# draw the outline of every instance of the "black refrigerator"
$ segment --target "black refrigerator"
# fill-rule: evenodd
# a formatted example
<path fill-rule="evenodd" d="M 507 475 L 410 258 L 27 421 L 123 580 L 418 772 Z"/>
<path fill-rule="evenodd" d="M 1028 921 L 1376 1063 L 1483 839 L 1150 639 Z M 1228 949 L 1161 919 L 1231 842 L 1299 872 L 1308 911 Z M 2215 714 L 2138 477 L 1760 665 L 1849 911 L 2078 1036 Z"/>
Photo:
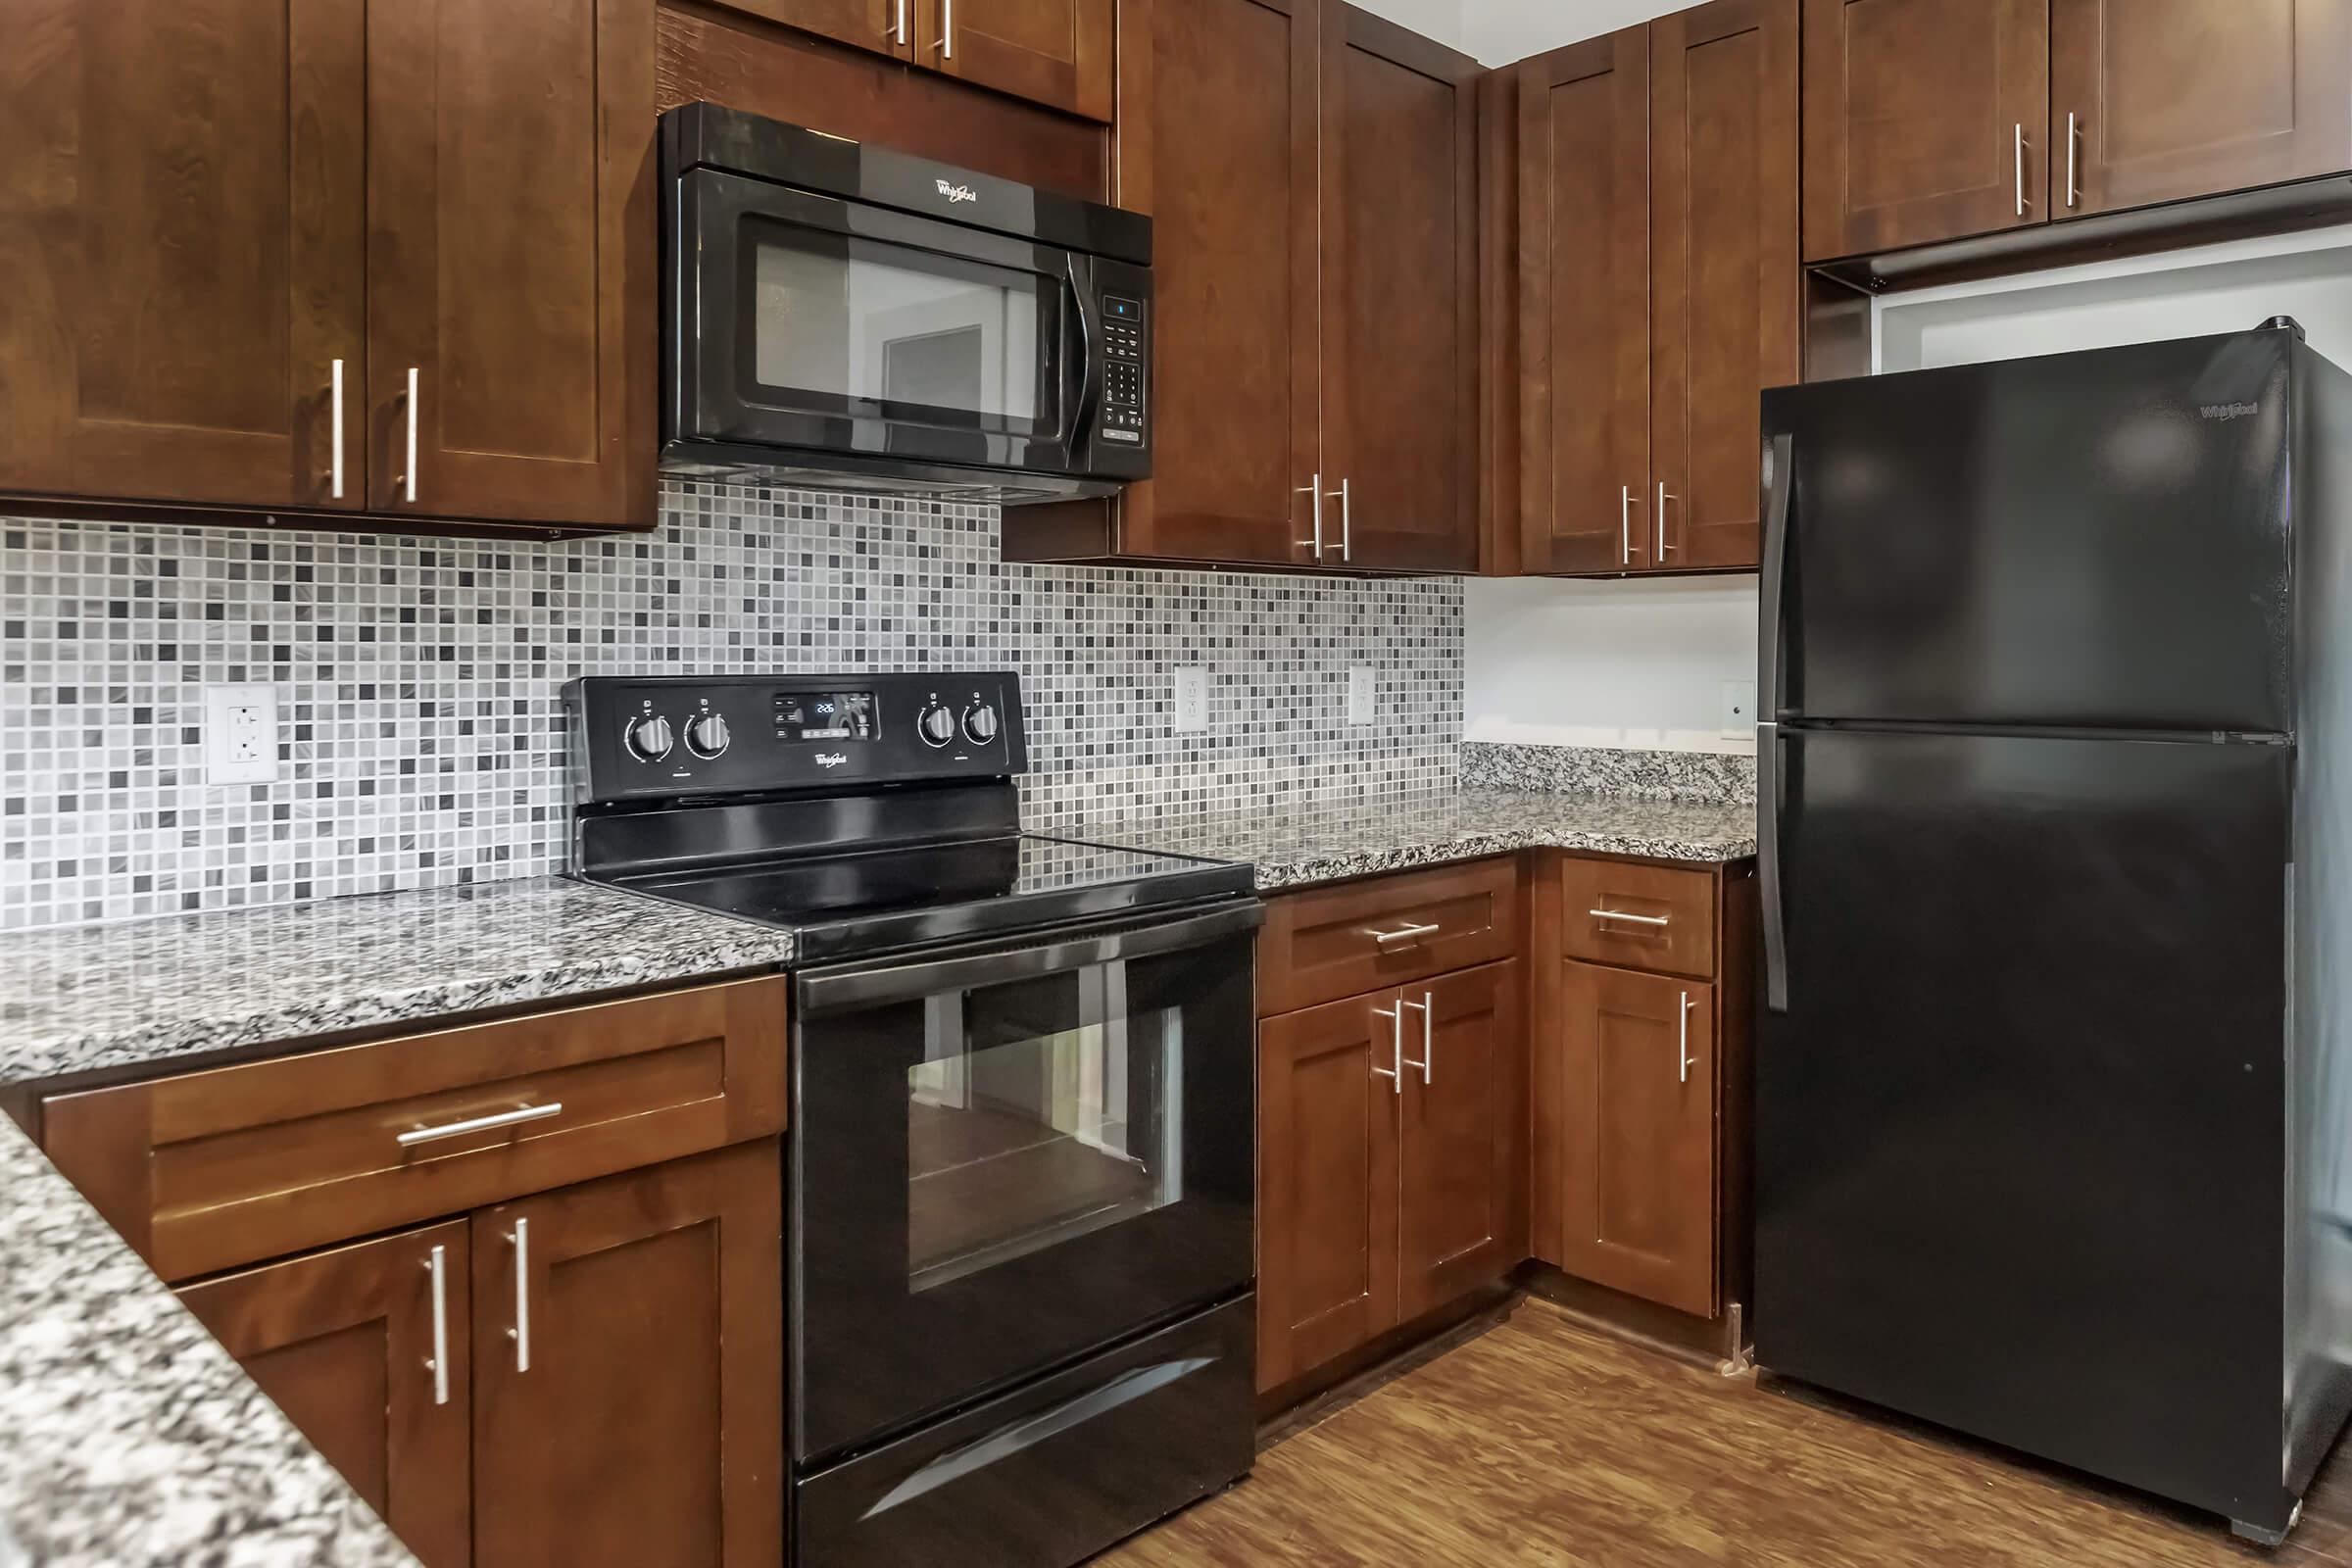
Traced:
<path fill-rule="evenodd" d="M 2283 321 L 2243 333 L 1771 390 L 1763 396 L 1766 542 L 1761 583 L 1759 801 L 1765 969 L 1756 1071 L 1755 1346 L 1765 1368 L 2227 1516 L 2246 1536 L 2278 1539 L 2352 1398 L 2341 1344 L 2352 941 L 2352 381 Z"/>

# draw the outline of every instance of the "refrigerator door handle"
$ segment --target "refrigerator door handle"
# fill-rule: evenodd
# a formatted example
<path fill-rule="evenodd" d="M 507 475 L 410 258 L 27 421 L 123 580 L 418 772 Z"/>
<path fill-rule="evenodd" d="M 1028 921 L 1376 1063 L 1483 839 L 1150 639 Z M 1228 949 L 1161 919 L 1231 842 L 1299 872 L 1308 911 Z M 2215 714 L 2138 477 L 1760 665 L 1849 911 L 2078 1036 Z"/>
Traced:
<path fill-rule="evenodd" d="M 1788 1009 L 1787 949 L 1783 905 L 1780 846 L 1780 777 L 1782 755 L 1778 722 L 1762 721 L 1757 724 L 1758 886 L 1764 953 L 1765 1001 L 1770 1011 L 1786 1013 Z"/>
<path fill-rule="evenodd" d="M 1785 432 L 1770 436 L 1763 451 L 1764 533 L 1760 579 L 1758 678 L 1761 720 L 1757 725 L 1758 881 L 1764 945 L 1766 1004 L 1771 1011 L 1788 1011 L 1788 976 L 1780 852 L 1780 716 L 1783 707 L 1781 657 L 1782 601 L 1793 487 L 1793 437 Z"/>

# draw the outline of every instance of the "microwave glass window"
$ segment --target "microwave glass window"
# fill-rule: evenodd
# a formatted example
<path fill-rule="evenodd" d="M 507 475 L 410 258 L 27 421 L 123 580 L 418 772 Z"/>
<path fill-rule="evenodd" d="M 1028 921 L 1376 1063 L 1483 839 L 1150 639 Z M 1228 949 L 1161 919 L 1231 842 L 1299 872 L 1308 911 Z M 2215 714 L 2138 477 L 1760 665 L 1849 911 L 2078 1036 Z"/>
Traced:
<path fill-rule="evenodd" d="M 1181 1012 L 1173 1007 L 1127 1013 L 1125 964 L 1115 962 L 1031 981 L 931 997 L 927 1003 L 924 1058 L 906 1070 L 908 1288 L 917 1294 L 1175 1203 L 1184 1198 L 1181 1088 L 1184 1043 Z"/>
<path fill-rule="evenodd" d="M 753 375 L 760 387 L 855 412 L 933 410 L 942 423 L 1029 434 L 1053 424 L 1046 355 L 1054 328 L 1059 289 L 1038 274 L 812 230 L 779 226 L 763 229 L 755 240 Z"/>

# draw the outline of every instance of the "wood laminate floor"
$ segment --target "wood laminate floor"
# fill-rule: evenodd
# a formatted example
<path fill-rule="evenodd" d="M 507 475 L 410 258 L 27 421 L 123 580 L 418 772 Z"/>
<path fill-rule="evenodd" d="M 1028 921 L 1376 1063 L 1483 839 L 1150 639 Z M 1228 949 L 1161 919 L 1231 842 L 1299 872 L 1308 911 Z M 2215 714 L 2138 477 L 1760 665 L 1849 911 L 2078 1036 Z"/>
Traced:
<path fill-rule="evenodd" d="M 1495 1329 L 1385 1386 L 1261 1453 L 1251 1479 L 1097 1560 L 1113 1568 L 1381 1564 L 1578 1565 L 1737 1565 L 2136 1568 L 2352 1565 L 2352 1473 L 2340 1448 L 2322 1471 L 2297 1530 L 2277 1553 L 2232 1542 L 2224 1523 L 1892 1420 L 1874 1419 L 1785 1385 L 1731 1378 L 1584 1326 L 1549 1304 L 1530 1298 Z"/>

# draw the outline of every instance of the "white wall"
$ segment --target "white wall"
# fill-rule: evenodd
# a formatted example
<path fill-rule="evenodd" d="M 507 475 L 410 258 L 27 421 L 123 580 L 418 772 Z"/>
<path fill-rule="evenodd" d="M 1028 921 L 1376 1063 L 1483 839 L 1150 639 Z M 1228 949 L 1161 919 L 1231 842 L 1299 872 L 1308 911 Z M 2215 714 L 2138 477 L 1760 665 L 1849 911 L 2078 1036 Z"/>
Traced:
<path fill-rule="evenodd" d="M 1465 9 L 1470 0 L 1353 0 L 1361 8 L 1465 53 L 1470 52 L 1465 35 Z"/>
<path fill-rule="evenodd" d="M 1505 65 L 1565 44 L 1605 33 L 1667 13 L 1687 8 L 1694 0 L 1461 0 L 1464 31 L 1460 47 L 1488 66 Z M 1389 4 L 1410 4 L 1412 0 L 1389 0 Z M 1374 4 L 1371 9 L 1386 11 L 1387 5 Z"/>

